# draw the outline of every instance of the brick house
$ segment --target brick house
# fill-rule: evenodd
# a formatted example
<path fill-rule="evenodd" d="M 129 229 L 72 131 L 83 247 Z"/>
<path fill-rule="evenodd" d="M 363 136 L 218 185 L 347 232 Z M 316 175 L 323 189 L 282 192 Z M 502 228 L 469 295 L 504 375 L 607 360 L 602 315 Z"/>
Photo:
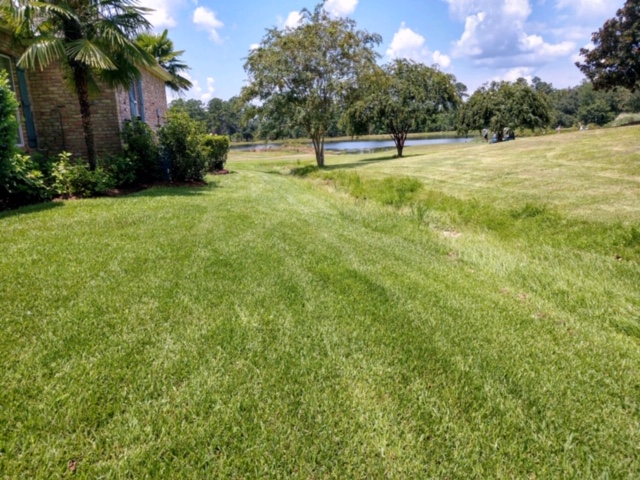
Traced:
<path fill-rule="evenodd" d="M 65 150 L 86 159 L 86 150 L 77 96 L 69 89 L 64 80 L 61 66 L 52 64 L 43 70 L 25 71 L 17 67 L 16 62 L 20 54 L 11 43 L 11 33 L 0 25 L 0 70 L 8 71 L 11 84 L 20 105 L 18 116 L 21 127 L 17 144 L 28 151 L 38 150 L 46 154 L 55 154 Z M 92 98 L 91 110 L 97 156 L 122 152 L 120 131 L 125 121 L 138 116 L 155 130 L 164 123 L 167 106 L 165 83 L 172 77 L 160 66 L 142 70 L 142 78 L 127 91 L 123 89 L 102 88 L 99 94 Z"/>

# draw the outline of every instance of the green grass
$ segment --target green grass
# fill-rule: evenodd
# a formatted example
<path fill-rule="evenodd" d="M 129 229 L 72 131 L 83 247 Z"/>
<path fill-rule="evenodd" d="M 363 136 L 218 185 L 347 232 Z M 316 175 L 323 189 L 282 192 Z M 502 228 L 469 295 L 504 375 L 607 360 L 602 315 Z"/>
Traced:
<path fill-rule="evenodd" d="M 54 203 L 0 214 L 0 474 L 4 478 L 58 478 L 70 475 L 69 461 L 75 461 L 78 478 L 634 478 L 640 476 L 640 161 L 638 127 L 521 139 L 501 145 L 462 145 L 407 149 L 404 160 L 384 154 L 329 157 L 327 169 L 306 168 L 313 160 L 305 154 L 233 153 L 227 167 L 236 172 L 201 188 L 148 190 L 128 197 Z"/>

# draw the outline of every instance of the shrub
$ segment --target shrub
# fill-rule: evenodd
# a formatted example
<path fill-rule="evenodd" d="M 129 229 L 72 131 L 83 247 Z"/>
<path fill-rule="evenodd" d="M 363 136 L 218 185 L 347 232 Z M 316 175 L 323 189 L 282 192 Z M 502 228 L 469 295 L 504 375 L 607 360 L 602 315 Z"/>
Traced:
<path fill-rule="evenodd" d="M 635 125 L 640 124 L 640 114 L 636 113 L 622 113 L 608 125 L 616 128 L 617 127 L 629 125 Z"/>
<path fill-rule="evenodd" d="M 158 179 L 159 157 L 159 151 L 154 134 L 148 124 L 138 119 L 134 119 L 125 123 L 122 135 L 123 137 L 125 157 L 130 161 L 133 169 L 135 179 L 129 184 L 138 183 L 147 183 Z"/>
<path fill-rule="evenodd" d="M 104 168 L 100 167 L 93 171 L 89 169 L 87 164 L 83 162 L 75 163 L 71 162 L 71 153 L 64 152 L 59 155 L 59 160 L 54 166 L 52 171 L 53 183 L 53 189 L 55 193 L 66 198 L 73 197 L 88 197 L 106 193 L 106 191 L 115 186 L 112 178 Z"/>
<path fill-rule="evenodd" d="M 167 116 L 167 123 L 158 131 L 161 153 L 170 163 L 170 170 L 172 181 L 199 181 L 203 180 L 208 168 L 207 160 L 202 148 L 200 139 L 204 131 L 203 125 L 191 119 L 187 113 L 180 111 L 168 111 Z"/>
<path fill-rule="evenodd" d="M 14 94 L 10 87 L 6 71 L 0 71 L 0 209 L 10 208 L 47 199 L 49 194 L 44 177 L 37 162 L 27 155 L 16 152 L 16 146 L 19 126 L 16 116 L 18 104 Z"/>
<path fill-rule="evenodd" d="M 6 187 L 10 173 L 10 163 L 15 151 L 15 146 L 18 133 L 18 123 L 16 117 L 16 113 L 18 105 L 14 95 L 10 88 L 8 81 L 6 72 L 0 70 L 0 186 Z"/>
<path fill-rule="evenodd" d="M 230 146 L 230 138 L 227 136 L 215 135 L 208 134 L 202 136 L 200 140 L 200 144 L 203 154 L 207 160 L 207 169 L 210 171 L 218 171 L 223 169 L 226 162 Z"/>
<path fill-rule="evenodd" d="M 99 159 L 98 164 L 112 179 L 114 187 L 130 187 L 140 183 L 136 173 L 135 163 L 127 156 L 109 156 Z"/>
<path fill-rule="evenodd" d="M 51 190 L 47 185 L 44 175 L 37 162 L 32 159 L 29 155 L 19 153 L 15 153 L 12 157 L 7 160 L 3 160 L 4 171 L 2 184 L 0 187 L 0 209 L 13 208 L 32 203 L 43 201 L 51 198 Z"/>

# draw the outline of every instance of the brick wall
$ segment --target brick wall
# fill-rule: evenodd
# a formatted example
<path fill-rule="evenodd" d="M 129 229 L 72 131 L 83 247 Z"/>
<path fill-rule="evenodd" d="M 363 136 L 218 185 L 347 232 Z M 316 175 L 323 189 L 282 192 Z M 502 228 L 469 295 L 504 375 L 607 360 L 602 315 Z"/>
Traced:
<path fill-rule="evenodd" d="M 164 80 L 160 79 L 151 72 L 143 69 L 141 78 L 142 84 L 142 91 L 145 115 L 145 120 L 155 131 L 160 126 L 164 124 L 167 107 L 166 89 Z M 129 92 L 128 90 L 118 89 L 116 93 L 119 124 L 121 125 L 127 120 L 131 120 L 131 110 Z"/>
<path fill-rule="evenodd" d="M 69 88 L 64 78 L 62 67 L 56 64 L 51 64 L 43 70 L 38 69 L 27 72 L 27 85 L 38 142 L 38 149 L 47 154 L 56 154 L 62 151 L 68 151 L 77 156 L 86 158 L 86 148 L 79 106 L 76 94 Z M 108 154 L 116 154 L 122 151 L 120 128 L 125 120 L 132 119 L 128 91 L 123 89 L 111 89 L 104 86 L 100 92 L 91 98 L 91 111 L 97 156 Z M 163 124 L 167 108 L 166 94 L 164 81 L 146 69 L 142 74 L 142 90 L 147 123 L 154 129 Z M 12 48 L 10 35 L 0 30 L 0 53 L 12 58 L 14 83 L 20 100 L 19 84 L 15 74 L 15 60 L 20 54 Z M 27 138 L 24 115 L 20 114 L 25 143 Z"/>
<path fill-rule="evenodd" d="M 52 63 L 42 71 L 36 70 L 28 73 L 32 102 L 32 108 L 39 141 L 39 149 L 49 154 L 55 154 L 61 151 L 68 151 L 79 157 L 86 158 L 86 148 L 77 96 L 66 83 L 61 66 Z M 113 90 L 103 87 L 99 93 L 91 97 L 91 114 L 97 155 L 114 154 L 122 151 L 115 96 Z"/>

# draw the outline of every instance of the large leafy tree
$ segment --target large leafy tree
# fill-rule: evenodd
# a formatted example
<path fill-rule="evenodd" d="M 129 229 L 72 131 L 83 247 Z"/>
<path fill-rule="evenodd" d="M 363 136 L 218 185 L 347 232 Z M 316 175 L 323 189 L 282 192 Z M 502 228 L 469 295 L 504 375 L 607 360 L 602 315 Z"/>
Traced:
<path fill-rule="evenodd" d="M 218 135 L 233 135 L 239 130 L 240 122 L 240 111 L 236 108 L 238 105 L 230 100 L 226 101 L 218 98 L 212 98 L 207 105 L 207 109 L 210 131 Z"/>
<path fill-rule="evenodd" d="M 0 13 L 3 19 L 13 27 L 16 36 L 26 45 L 26 49 L 18 61 L 18 65 L 30 69 L 43 68 L 54 62 L 61 62 L 70 84 L 77 94 L 89 164 L 93 170 L 96 165 L 96 155 L 90 103 L 90 93 L 97 91 L 100 84 L 128 87 L 140 74 L 139 67 L 156 65 L 155 59 L 132 40 L 139 33 L 151 27 L 143 15 L 148 10 L 138 6 L 137 0 L 50 0 L 45 2 L 30 0 L 0 0 Z"/>
<path fill-rule="evenodd" d="M 583 62 L 575 63 L 578 67 L 593 84 L 595 88 L 608 90 L 618 87 L 624 87 L 634 91 L 640 86 L 640 0 L 627 0 L 622 8 L 618 10 L 615 17 L 606 21 L 601 29 L 592 35 L 592 41 L 595 46 L 592 50 L 582 48 L 580 52 L 584 58 Z"/>
<path fill-rule="evenodd" d="M 340 114 L 349 90 L 356 82 L 359 74 L 373 66 L 378 55 L 372 49 L 381 42 L 381 36 L 357 29 L 354 21 L 347 18 L 333 18 L 324 8 L 324 4 L 318 4 L 313 11 L 303 10 L 300 24 L 295 28 L 280 29 L 274 28 L 268 30 L 257 49 L 250 52 L 245 64 L 249 82 L 243 90 L 243 100 L 255 103 L 257 113 L 263 120 L 263 126 L 269 126 L 273 135 L 298 127 L 303 127 L 313 142 L 317 164 L 324 166 L 324 139 L 335 120 Z"/>
<path fill-rule="evenodd" d="M 189 70 L 189 66 L 179 58 L 185 51 L 175 51 L 173 41 L 168 38 L 168 32 L 166 29 L 160 34 L 156 34 L 145 32 L 138 35 L 136 39 L 137 44 L 153 56 L 160 65 L 171 75 L 172 79 L 165 84 L 175 92 L 182 92 L 188 90 L 193 86 L 191 81 L 180 74 Z"/>
<path fill-rule="evenodd" d="M 394 141 L 398 156 L 402 158 L 405 142 L 409 133 L 424 130 L 426 126 L 436 115 L 453 110 L 461 103 L 460 92 L 464 93 L 463 85 L 456 86 L 455 77 L 445 74 L 434 68 L 410 61 L 399 59 L 361 78 L 360 85 L 356 92 L 359 99 L 351 104 L 344 118 L 344 122 L 348 132 L 353 135 L 367 134 L 371 128 L 388 133 Z"/>
<path fill-rule="evenodd" d="M 174 111 L 183 111 L 187 113 L 191 119 L 204 124 L 208 124 L 207 113 L 205 109 L 205 104 L 201 100 L 193 99 L 187 99 L 179 98 L 171 102 L 169 110 Z"/>
<path fill-rule="evenodd" d="M 533 130 L 547 127 L 551 120 L 550 108 L 546 99 L 541 93 L 537 92 L 528 85 L 525 79 L 518 79 L 515 83 L 505 82 L 495 82 L 481 87 L 474 93 L 460 110 L 458 118 L 458 132 L 465 134 L 472 130 L 480 131 L 485 128 L 489 128 L 497 134 L 501 141 L 503 129 L 529 128 Z"/>

